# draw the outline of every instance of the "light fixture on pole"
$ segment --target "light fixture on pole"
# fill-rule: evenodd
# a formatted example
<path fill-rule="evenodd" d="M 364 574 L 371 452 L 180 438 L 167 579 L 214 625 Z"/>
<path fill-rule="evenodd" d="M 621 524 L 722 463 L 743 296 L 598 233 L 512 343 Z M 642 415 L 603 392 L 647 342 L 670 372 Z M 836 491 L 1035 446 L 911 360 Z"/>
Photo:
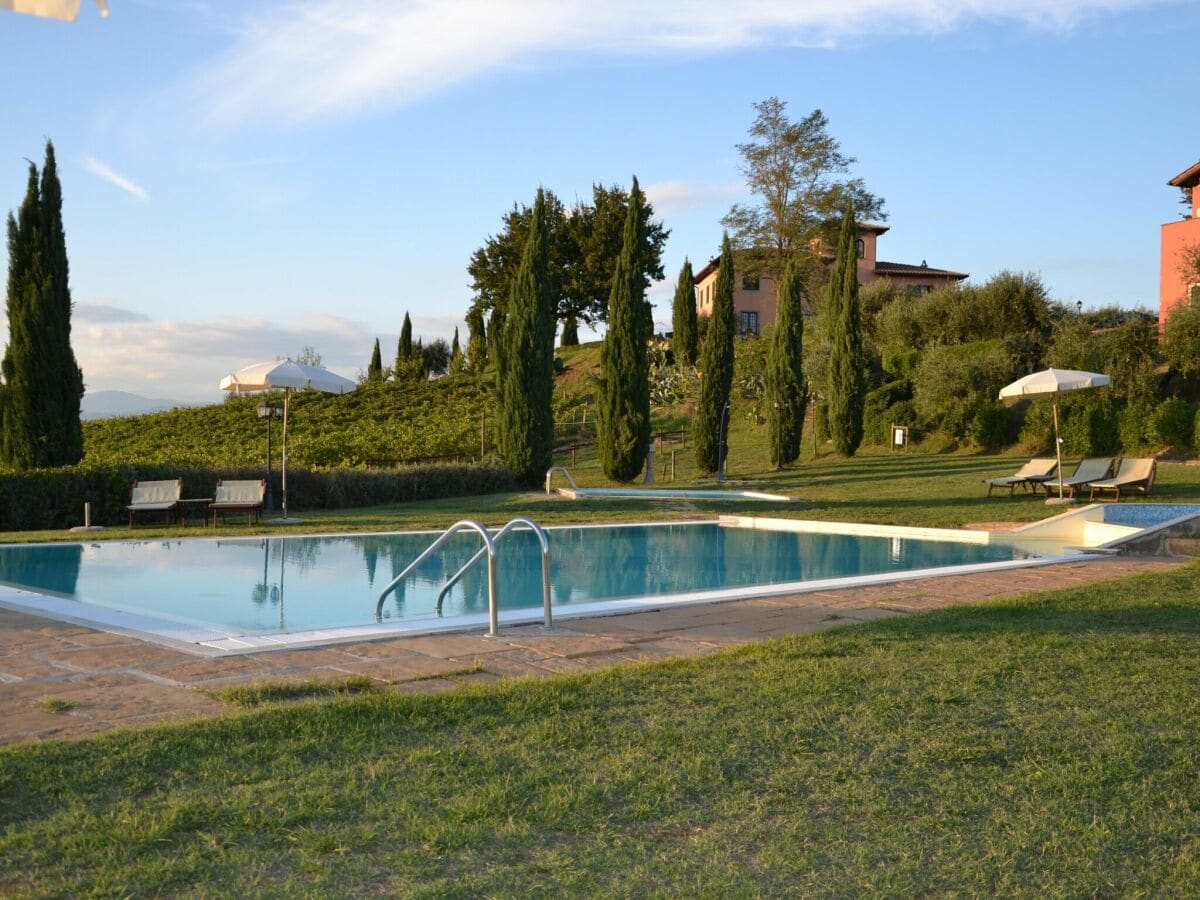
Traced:
<path fill-rule="evenodd" d="M 272 459 L 271 446 L 272 439 L 271 432 L 271 420 L 277 415 L 282 415 L 282 405 L 263 400 L 256 406 L 256 413 L 260 419 L 265 419 L 267 427 L 266 471 L 264 505 L 265 511 L 273 511 L 272 479 L 271 464 Z"/>

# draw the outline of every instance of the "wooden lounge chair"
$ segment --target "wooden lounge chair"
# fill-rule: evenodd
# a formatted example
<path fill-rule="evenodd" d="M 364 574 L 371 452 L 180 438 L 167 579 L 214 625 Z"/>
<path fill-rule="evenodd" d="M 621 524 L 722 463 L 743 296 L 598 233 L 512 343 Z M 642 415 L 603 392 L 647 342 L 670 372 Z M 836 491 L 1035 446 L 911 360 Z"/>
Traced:
<path fill-rule="evenodd" d="M 1074 497 L 1077 490 L 1088 487 L 1091 483 L 1102 480 L 1107 478 L 1115 462 L 1115 458 L 1087 458 L 1080 461 L 1074 472 L 1071 476 L 1062 478 L 1063 493 L 1068 496 Z M 1042 484 L 1049 493 L 1057 488 L 1058 480 L 1050 479 Z"/>
<path fill-rule="evenodd" d="M 1025 464 L 1011 476 L 999 477 L 983 480 L 988 486 L 988 496 L 992 496 L 992 490 L 996 487 L 1009 487 L 1011 497 L 1015 488 L 1019 485 L 1026 489 L 1048 480 L 1058 466 L 1055 458 L 1039 458 L 1032 460 Z"/>
<path fill-rule="evenodd" d="M 247 514 L 247 524 L 253 524 L 263 507 L 265 492 L 265 480 L 258 480 L 242 480 L 218 481 L 214 498 L 209 507 L 212 517 L 212 525 L 216 525 L 218 516 L 224 518 L 227 514 L 243 512 Z"/>
<path fill-rule="evenodd" d="M 157 512 L 164 513 L 167 523 L 171 522 L 178 509 L 182 491 L 182 479 L 156 481 L 134 481 L 132 488 L 130 502 L 126 508 L 129 513 L 129 524 L 132 528 L 136 513 Z"/>
<path fill-rule="evenodd" d="M 1090 484 L 1090 499 L 1096 499 L 1097 492 L 1114 491 L 1116 501 L 1120 500 L 1122 491 L 1136 491 L 1149 495 L 1156 473 L 1156 460 L 1152 458 L 1128 458 L 1122 459 L 1116 475 L 1109 479 L 1095 481 Z"/>

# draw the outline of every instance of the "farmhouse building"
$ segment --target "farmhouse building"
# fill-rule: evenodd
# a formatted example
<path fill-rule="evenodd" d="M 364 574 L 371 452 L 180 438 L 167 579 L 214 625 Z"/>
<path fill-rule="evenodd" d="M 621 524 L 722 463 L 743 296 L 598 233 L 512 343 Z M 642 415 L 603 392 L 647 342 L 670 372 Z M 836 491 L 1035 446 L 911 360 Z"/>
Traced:
<path fill-rule="evenodd" d="M 967 277 L 966 273 L 930 267 L 924 260 L 918 265 L 879 261 L 876 252 L 878 237 L 888 231 L 888 226 L 864 223 L 857 226 L 858 236 L 856 243 L 858 280 L 862 285 L 883 279 L 921 293 L 960 282 Z M 739 334 L 760 334 L 763 327 L 775 324 L 778 274 L 767 270 L 759 274 L 735 272 L 734 285 L 734 304 Z M 719 259 L 713 259 L 695 275 L 698 314 L 705 317 L 711 314 L 719 263 Z M 824 253 L 829 263 L 833 261 L 832 253 Z"/>
<path fill-rule="evenodd" d="M 1200 190 L 1196 190 L 1200 177 L 1200 161 L 1167 182 L 1169 185 L 1191 191 L 1191 214 L 1188 218 L 1164 224 L 1161 230 L 1160 286 L 1159 301 L 1159 323 L 1161 327 L 1173 309 L 1184 302 L 1190 296 L 1200 296 L 1200 274 L 1185 262 L 1190 258 L 1194 261 L 1200 253 Z"/>

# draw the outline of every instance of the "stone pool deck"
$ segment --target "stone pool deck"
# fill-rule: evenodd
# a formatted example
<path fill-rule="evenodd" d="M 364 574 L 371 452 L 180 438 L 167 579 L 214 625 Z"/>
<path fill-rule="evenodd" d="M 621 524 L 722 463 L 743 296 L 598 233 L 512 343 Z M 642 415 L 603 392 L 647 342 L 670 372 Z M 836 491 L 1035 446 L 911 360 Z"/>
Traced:
<path fill-rule="evenodd" d="M 424 693 L 451 690 L 465 683 L 583 671 L 634 662 L 704 655 L 753 641 L 1026 592 L 1079 585 L 1131 574 L 1166 571 L 1186 562 L 1178 559 L 1119 557 L 986 573 L 920 579 L 886 585 L 680 607 L 623 615 L 568 620 L 548 631 L 536 625 L 507 628 L 495 639 L 475 632 L 401 638 L 216 658 L 199 656 L 126 636 L 58 622 L 0 608 L 0 743 L 89 735 L 113 729 L 225 713 L 233 708 L 210 694 L 230 685 L 269 681 L 301 681 L 366 675 L 403 692 Z"/>

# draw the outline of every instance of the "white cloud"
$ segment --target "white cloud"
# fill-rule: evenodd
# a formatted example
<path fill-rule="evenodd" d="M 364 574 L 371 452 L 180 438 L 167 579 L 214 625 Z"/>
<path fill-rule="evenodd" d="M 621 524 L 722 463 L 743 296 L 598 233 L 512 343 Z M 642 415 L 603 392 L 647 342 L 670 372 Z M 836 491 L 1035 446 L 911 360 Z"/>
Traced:
<path fill-rule="evenodd" d="M 236 30 L 233 44 L 221 57 L 206 64 L 194 83 L 207 124 L 235 125 L 250 121 L 300 123 L 355 115 L 370 109 L 399 107 L 492 71 L 544 63 L 560 54 L 622 55 L 703 54 L 763 46 L 830 47 L 846 37 L 943 32 L 976 20 L 1014 21 L 1041 28 L 1066 28 L 1085 18 L 1159 4 L 1168 0 L 790 0 L 660 0 L 654 3 L 628 0 L 295 0 L 248 13 Z"/>
<path fill-rule="evenodd" d="M 118 173 L 106 164 L 90 156 L 85 156 L 82 162 L 85 169 L 103 180 L 136 198 L 142 201 L 148 200 L 149 196 L 145 189 L 132 180 Z"/>
<path fill-rule="evenodd" d="M 362 322 L 338 316 L 302 314 L 294 322 L 278 323 L 251 317 L 232 317 L 209 321 L 155 320 L 141 313 L 111 304 L 79 303 L 75 309 L 72 343 L 89 390 L 115 389 L 182 402 L 219 400 L 221 394 L 217 386 L 223 376 L 250 364 L 296 354 L 309 345 L 321 355 L 323 365 L 351 379 L 366 367 L 377 334 Z M 413 316 L 414 335 L 427 339 L 451 336 L 458 317 Z M 396 335 L 378 335 L 386 359 L 395 351 Z"/>
<path fill-rule="evenodd" d="M 701 211 L 717 205 L 726 206 L 731 199 L 745 192 L 745 186 L 739 183 L 729 184 L 701 184 L 678 180 L 673 180 L 645 186 L 644 192 L 652 205 L 656 216 L 670 218 L 683 214 Z"/>

